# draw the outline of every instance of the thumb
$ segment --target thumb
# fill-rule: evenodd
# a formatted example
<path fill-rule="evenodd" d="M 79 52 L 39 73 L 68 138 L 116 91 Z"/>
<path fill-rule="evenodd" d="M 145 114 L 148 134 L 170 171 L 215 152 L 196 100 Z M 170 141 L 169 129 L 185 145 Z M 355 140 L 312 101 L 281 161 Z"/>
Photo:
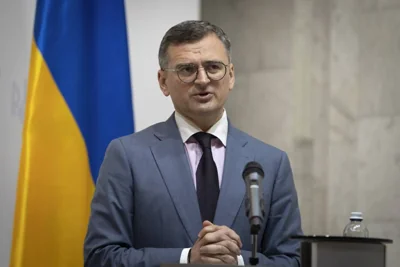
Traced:
<path fill-rule="evenodd" d="M 205 220 L 203 223 L 203 227 L 206 227 L 212 225 L 214 224 L 210 222 L 211 221 Z"/>

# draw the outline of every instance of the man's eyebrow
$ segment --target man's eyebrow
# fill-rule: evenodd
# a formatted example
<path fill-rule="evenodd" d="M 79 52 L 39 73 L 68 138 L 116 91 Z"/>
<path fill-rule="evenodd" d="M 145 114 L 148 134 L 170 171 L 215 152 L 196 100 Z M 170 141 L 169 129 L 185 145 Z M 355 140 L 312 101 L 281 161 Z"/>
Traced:
<path fill-rule="evenodd" d="M 184 62 L 180 63 L 177 63 L 177 65 L 196 65 L 193 63 L 189 62 L 185 63 L 187 62 L 184 63 Z"/>
<path fill-rule="evenodd" d="M 203 63 L 223 63 L 223 61 L 219 60 L 206 60 L 208 61 L 203 61 Z"/>
<path fill-rule="evenodd" d="M 175 65 L 175 68 L 178 68 L 188 66 L 198 66 L 196 64 L 192 63 L 179 63 Z"/>
<path fill-rule="evenodd" d="M 219 60 L 206 60 L 201 62 L 203 63 L 201 64 L 217 63 L 223 63 L 223 61 Z M 177 63 L 176 66 L 189 65 L 197 65 L 195 66 L 199 65 L 197 63 L 187 62 L 183 62 L 181 63 Z"/>

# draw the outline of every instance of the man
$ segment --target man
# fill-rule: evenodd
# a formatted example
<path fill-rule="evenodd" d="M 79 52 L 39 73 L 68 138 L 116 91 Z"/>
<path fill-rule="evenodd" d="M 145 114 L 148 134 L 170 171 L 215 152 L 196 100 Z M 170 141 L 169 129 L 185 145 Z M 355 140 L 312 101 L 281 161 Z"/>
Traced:
<path fill-rule="evenodd" d="M 86 267 L 113 266 L 158 266 L 163 263 L 248 264 L 251 253 L 250 225 L 244 208 L 245 186 L 242 176 L 243 169 L 248 162 L 257 161 L 262 167 L 265 174 L 263 189 L 266 215 L 258 239 L 258 257 L 261 265 L 286 266 L 299 266 L 299 242 L 289 238 L 293 235 L 301 234 L 300 214 L 291 170 L 287 155 L 283 152 L 258 140 L 236 129 L 228 120 L 224 104 L 235 83 L 234 68 L 230 58 L 230 41 L 222 29 L 205 21 L 185 21 L 169 29 L 161 42 L 159 53 L 160 69 L 158 73 L 159 85 L 164 95 L 171 97 L 176 112 L 165 122 L 156 124 L 142 131 L 112 141 L 107 150 L 100 172 L 92 205 L 92 211 L 84 247 Z"/>

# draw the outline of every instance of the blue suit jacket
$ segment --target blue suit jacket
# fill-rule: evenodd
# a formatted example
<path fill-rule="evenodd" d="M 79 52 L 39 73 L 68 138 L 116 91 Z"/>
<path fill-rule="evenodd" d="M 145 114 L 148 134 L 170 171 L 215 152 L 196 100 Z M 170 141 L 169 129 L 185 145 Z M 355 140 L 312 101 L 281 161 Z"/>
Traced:
<path fill-rule="evenodd" d="M 179 263 L 182 248 L 192 247 L 202 227 L 202 223 L 188 158 L 173 115 L 165 122 L 156 124 L 142 131 L 112 141 L 107 149 L 103 163 L 101 167 L 91 208 L 91 214 L 84 246 L 85 267 L 107 267 L 158 266 L 163 263 Z M 218 225 L 226 225 L 235 231 L 241 238 L 243 244 L 242 255 L 247 264 L 250 256 L 251 242 L 249 221 L 245 214 L 244 198 L 245 194 L 245 184 L 242 177 L 242 172 L 248 161 L 256 161 L 261 164 L 265 173 L 263 183 L 266 217 L 258 239 L 258 247 L 260 264 L 271 264 L 278 266 L 299 266 L 299 241 L 291 240 L 289 236 L 301 234 L 301 223 L 296 191 L 288 158 L 285 153 L 254 138 L 236 129 L 229 123 L 226 153 L 222 183 L 214 223 Z"/>

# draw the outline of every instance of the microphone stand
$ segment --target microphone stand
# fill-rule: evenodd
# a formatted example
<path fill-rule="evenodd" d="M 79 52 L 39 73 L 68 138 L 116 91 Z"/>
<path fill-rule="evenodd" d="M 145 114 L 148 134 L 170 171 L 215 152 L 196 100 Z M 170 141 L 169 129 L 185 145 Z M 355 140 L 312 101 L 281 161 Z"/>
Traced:
<path fill-rule="evenodd" d="M 251 240 L 252 245 L 251 256 L 249 259 L 249 261 L 250 265 L 254 266 L 258 264 L 259 262 L 259 260 L 257 256 L 257 251 L 258 237 L 258 233 L 260 229 L 261 225 L 261 221 L 260 218 L 256 217 L 254 218 L 252 218 L 251 223 Z"/>

